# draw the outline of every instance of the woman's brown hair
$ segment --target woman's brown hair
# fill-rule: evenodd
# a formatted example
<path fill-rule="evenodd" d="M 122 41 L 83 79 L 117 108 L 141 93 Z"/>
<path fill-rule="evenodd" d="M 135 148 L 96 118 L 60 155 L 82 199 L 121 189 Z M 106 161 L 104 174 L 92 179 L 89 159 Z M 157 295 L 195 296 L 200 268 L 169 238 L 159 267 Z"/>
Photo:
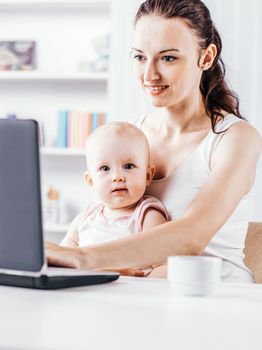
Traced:
<path fill-rule="evenodd" d="M 182 18 L 197 37 L 200 51 L 207 48 L 211 43 L 216 45 L 217 50 L 217 54 L 211 67 L 207 70 L 203 71 L 200 84 L 200 90 L 203 96 L 205 108 L 207 113 L 211 119 L 212 129 L 215 133 L 215 126 L 218 119 L 223 118 L 222 110 L 233 114 L 242 119 L 244 119 L 239 110 L 239 100 L 236 94 L 228 86 L 225 80 L 225 66 L 221 57 L 222 45 L 221 38 L 211 18 L 209 10 L 201 0 L 145 0 L 140 6 L 135 18 L 135 25 L 142 16 L 149 15 L 156 15 L 165 18 Z"/>

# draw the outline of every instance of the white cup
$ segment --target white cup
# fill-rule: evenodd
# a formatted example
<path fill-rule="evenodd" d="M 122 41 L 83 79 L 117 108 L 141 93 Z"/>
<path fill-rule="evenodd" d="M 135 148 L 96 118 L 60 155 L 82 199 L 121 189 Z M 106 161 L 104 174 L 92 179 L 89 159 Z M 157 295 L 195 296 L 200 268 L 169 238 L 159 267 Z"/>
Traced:
<path fill-rule="evenodd" d="M 168 259 L 168 279 L 177 294 L 181 295 L 192 296 L 203 296 L 211 293 L 221 280 L 222 261 L 220 258 L 207 256 L 169 256 Z"/>

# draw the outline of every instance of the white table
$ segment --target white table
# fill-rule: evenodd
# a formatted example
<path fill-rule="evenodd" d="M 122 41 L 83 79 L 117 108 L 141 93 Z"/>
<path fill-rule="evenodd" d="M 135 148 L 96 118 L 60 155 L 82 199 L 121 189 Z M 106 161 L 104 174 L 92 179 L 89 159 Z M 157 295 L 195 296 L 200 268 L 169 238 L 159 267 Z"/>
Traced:
<path fill-rule="evenodd" d="M 262 349 L 262 285 L 234 285 L 222 284 L 211 297 L 177 297 L 166 280 L 147 280 L 135 278 L 122 277 L 117 281 L 109 284 L 52 291 L 42 291 L 0 286 L 0 349 L 53 350 L 66 349 L 75 350 L 79 349 L 102 350 L 110 349 L 115 350 L 156 350 L 172 349 L 181 350 L 217 350 Z"/>

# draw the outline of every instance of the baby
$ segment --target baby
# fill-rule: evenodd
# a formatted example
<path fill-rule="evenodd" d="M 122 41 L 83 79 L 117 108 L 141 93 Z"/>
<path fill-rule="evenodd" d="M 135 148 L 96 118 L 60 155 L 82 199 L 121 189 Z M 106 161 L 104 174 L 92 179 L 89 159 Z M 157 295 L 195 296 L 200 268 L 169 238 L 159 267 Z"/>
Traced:
<path fill-rule="evenodd" d="M 59 245 L 71 247 L 81 247 L 117 239 L 132 235 L 151 227 L 164 223 L 168 220 L 168 215 L 165 209 L 158 199 L 144 195 L 146 188 L 151 182 L 156 168 L 150 164 L 149 146 L 146 138 L 142 131 L 130 123 L 124 122 L 112 122 L 98 128 L 87 138 L 86 147 L 87 170 L 85 174 L 85 180 L 95 193 L 96 200 L 88 205 L 86 209 L 73 220 L 65 237 Z"/>

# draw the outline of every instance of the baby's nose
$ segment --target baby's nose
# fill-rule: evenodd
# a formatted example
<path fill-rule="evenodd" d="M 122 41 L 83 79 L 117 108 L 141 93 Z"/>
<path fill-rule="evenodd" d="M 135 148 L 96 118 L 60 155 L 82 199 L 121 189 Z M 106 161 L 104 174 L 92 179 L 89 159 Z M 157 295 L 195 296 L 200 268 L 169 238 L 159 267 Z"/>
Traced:
<path fill-rule="evenodd" d="M 113 182 L 125 182 L 125 176 L 121 173 L 115 173 L 113 177 Z"/>

